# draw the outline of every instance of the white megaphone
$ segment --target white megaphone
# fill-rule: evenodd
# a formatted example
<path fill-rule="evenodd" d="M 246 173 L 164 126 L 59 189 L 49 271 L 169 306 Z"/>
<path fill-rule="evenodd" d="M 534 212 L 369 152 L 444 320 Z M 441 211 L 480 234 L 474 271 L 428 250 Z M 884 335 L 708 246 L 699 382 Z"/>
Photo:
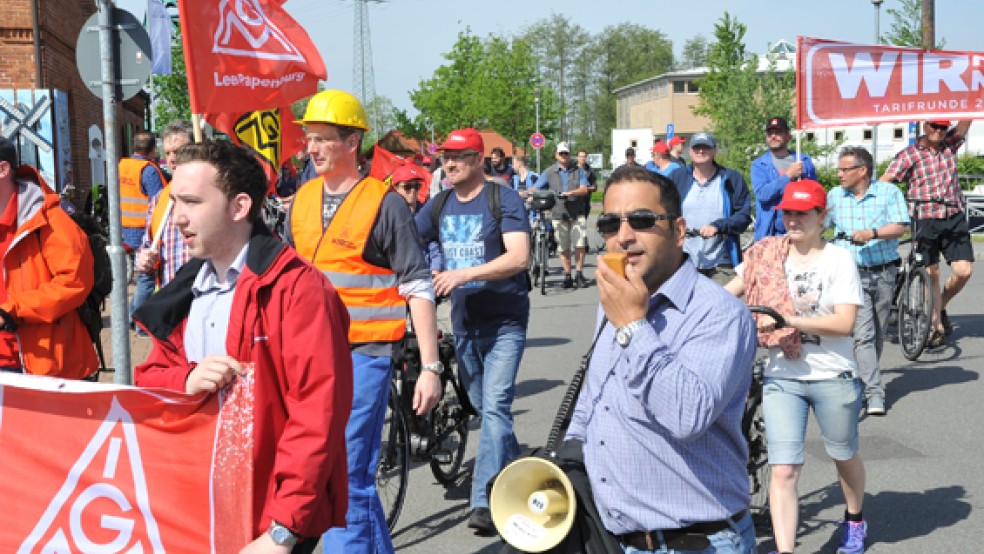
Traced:
<path fill-rule="evenodd" d="M 560 543 L 567 535 L 572 527 L 576 508 L 576 495 L 570 480 L 557 465 L 543 458 L 533 456 L 517 459 L 500 472 L 493 485 L 489 499 L 492 518 L 496 529 L 505 541 L 521 551 L 535 553 L 547 551 Z"/>

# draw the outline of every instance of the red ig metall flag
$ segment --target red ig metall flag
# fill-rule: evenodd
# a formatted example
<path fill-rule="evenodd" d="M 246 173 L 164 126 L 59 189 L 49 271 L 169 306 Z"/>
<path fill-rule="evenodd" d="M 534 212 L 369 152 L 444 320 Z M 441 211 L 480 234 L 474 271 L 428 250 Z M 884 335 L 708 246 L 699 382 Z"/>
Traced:
<path fill-rule="evenodd" d="M 198 0 L 179 2 L 179 9 L 191 107 L 192 113 L 243 112 L 276 108 L 316 93 L 318 81 L 328 78 L 325 65 L 317 49 L 306 32 L 282 7 L 279 0 Z"/>
<path fill-rule="evenodd" d="M 855 44 L 800 36 L 798 40 L 796 86 L 798 128 L 821 128 L 863 124 L 901 122 L 916 120 L 960 120 L 980 118 L 984 112 L 984 52 L 934 51 L 888 46 Z"/>

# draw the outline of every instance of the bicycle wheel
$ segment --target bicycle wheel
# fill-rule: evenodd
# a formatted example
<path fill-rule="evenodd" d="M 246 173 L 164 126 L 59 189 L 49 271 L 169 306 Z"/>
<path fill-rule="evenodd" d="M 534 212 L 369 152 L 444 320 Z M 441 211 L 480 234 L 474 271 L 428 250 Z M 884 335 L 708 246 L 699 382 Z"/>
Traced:
<path fill-rule="evenodd" d="M 532 283 L 534 287 L 538 286 L 540 278 L 539 269 L 539 263 L 540 259 L 539 250 L 538 229 L 534 224 L 533 233 L 530 240 L 530 254 L 529 270 L 531 274 Z"/>
<path fill-rule="evenodd" d="M 762 391 L 764 366 L 768 358 L 760 358 L 755 361 L 752 381 L 742 421 L 742 431 L 748 444 L 749 454 L 747 469 L 749 477 L 751 498 L 750 507 L 757 526 L 763 521 L 769 521 L 769 511 L 768 496 L 771 473 L 771 467 L 768 462 L 767 438 L 765 432 L 765 426 L 762 408 Z"/>
<path fill-rule="evenodd" d="M 408 484 L 409 462 L 409 433 L 406 420 L 399 409 L 398 395 L 396 389 L 391 384 L 389 403 L 383 427 L 382 438 L 376 472 L 376 488 L 385 513 L 389 532 L 393 531 L 405 500 Z"/>
<path fill-rule="evenodd" d="M 469 429 L 469 414 L 462 402 L 455 383 L 457 376 L 456 362 L 453 357 L 447 362 L 451 367 L 451 378 L 445 382 L 442 398 L 434 410 L 432 419 L 435 444 L 430 453 L 430 465 L 432 473 L 439 483 L 446 486 L 454 484 L 459 475 L 466 449 Z"/>
<path fill-rule="evenodd" d="M 541 295 L 546 295 L 546 278 L 548 270 L 549 247 L 548 242 L 548 234 L 544 231 L 540 233 L 539 242 L 539 259 L 540 287 Z"/>
<path fill-rule="evenodd" d="M 769 514 L 769 487 L 771 476 L 771 467 L 768 461 L 767 441 L 761 403 L 761 399 L 754 405 L 749 405 L 748 409 L 752 410 L 750 431 L 748 439 L 749 451 L 748 473 L 749 475 L 751 499 L 750 507 L 753 514 Z"/>
<path fill-rule="evenodd" d="M 898 325 L 899 341 L 903 349 L 904 356 L 911 361 L 915 361 L 924 350 L 932 329 L 933 298 L 931 281 L 925 269 L 921 267 L 912 267 L 904 284 L 899 301 L 899 318 Z"/>

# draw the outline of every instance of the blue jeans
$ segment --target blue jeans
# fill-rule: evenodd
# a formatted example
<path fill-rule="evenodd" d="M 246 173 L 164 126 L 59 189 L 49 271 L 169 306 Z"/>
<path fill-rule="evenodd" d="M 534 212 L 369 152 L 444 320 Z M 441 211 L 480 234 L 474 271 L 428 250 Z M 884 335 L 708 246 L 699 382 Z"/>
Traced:
<path fill-rule="evenodd" d="M 501 334 L 497 336 L 473 338 L 455 338 L 460 377 L 469 399 L 481 417 L 481 430 L 473 475 L 470 508 L 487 508 L 489 504 L 486 491 L 487 482 L 510 462 L 519 456 L 520 450 L 514 431 L 511 409 L 515 394 L 515 383 L 526 340 L 525 331 Z"/>
<path fill-rule="evenodd" d="M 763 387 L 763 412 L 767 435 L 769 464 L 803 465 L 804 461 L 804 446 L 809 409 L 812 407 L 829 456 L 835 460 L 844 461 L 851 459 L 858 450 L 858 423 L 862 394 L 862 383 L 848 371 L 836 378 L 816 381 L 766 378 Z"/>
<path fill-rule="evenodd" d="M 154 293 L 156 285 L 156 278 L 154 274 L 137 273 L 136 283 L 130 308 L 130 314 L 131 318 L 134 311 L 142 305 L 142 303 Z"/>
<path fill-rule="evenodd" d="M 349 497 L 345 528 L 332 528 L 323 535 L 324 552 L 373 554 L 394 552 L 384 513 L 375 485 L 375 476 L 392 372 L 392 361 L 390 357 L 376 357 L 352 353 L 354 383 L 352 411 L 345 430 L 348 470 L 348 489 Z"/>
<path fill-rule="evenodd" d="M 756 541 L 754 528 L 751 515 L 747 513 L 742 519 L 732 523 L 732 528 L 721 531 L 708 537 L 711 544 L 707 549 L 696 551 L 667 549 L 664 544 L 653 550 L 640 550 L 630 546 L 622 545 L 623 551 L 627 554 L 665 553 L 670 554 L 676 553 L 727 554 L 754 554 L 756 550 Z"/>

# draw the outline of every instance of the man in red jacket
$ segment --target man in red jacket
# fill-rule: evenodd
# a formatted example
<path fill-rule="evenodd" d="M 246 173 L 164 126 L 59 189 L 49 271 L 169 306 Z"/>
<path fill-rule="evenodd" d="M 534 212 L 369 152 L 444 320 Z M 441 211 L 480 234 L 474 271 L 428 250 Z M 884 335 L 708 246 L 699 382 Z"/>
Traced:
<path fill-rule="evenodd" d="M 344 525 L 347 506 L 347 468 L 344 432 L 352 404 L 352 368 L 347 337 L 349 314 L 327 278 L 269 232 L 258 218 L 267 186 L 261 166 L 249 152 L 226 142 L 209 142 L 180 148 L 170 194 L 174 202 L 173 219 L 193 257 L 162 290 L 135 312 L 135 320 L 154 340 L 148 360 L 135 369 L 137 386 L 163 387 L 191 393 L 216 392 L 243 372 L 245 363 L 253 364 L 255 393 L 253 513 L 244 515 L 252 520 L 255 539 L 242 553 L 310 553 L 325 530 Z"/>

